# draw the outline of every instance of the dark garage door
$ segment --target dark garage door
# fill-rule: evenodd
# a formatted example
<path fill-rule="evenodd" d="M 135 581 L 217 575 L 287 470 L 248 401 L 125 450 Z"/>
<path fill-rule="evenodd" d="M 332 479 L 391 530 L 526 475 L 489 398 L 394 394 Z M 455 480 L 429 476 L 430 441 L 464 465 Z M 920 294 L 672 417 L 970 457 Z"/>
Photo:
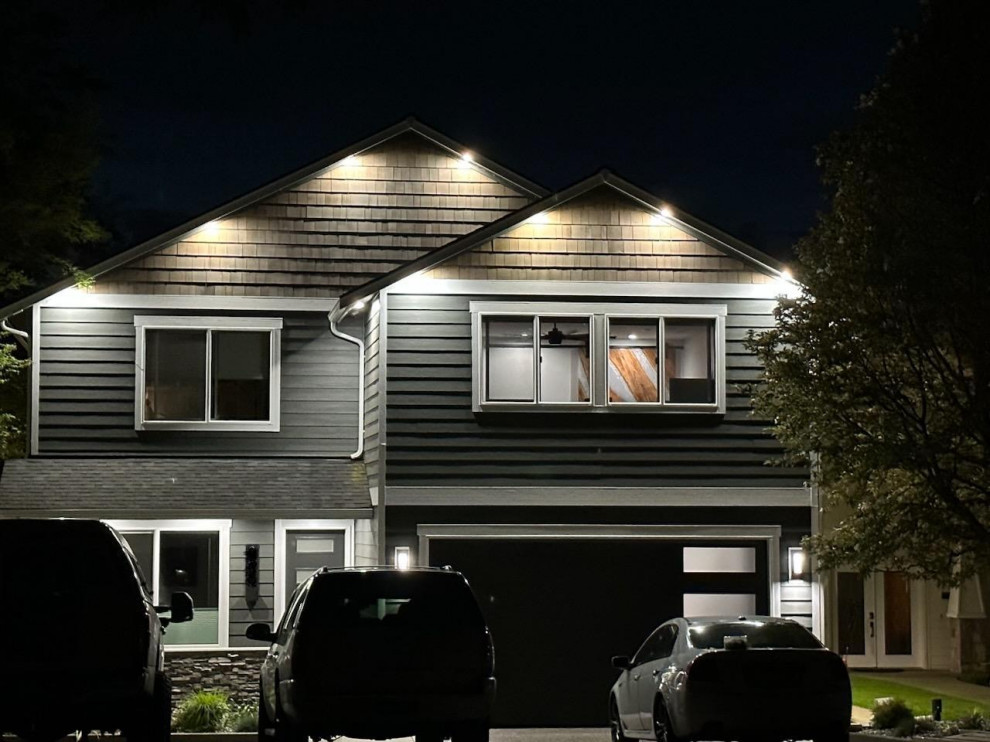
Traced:
<path fill-rule="evenodd" d="M 498 688 L 493 724 L 502 727 L 551 726 L 607 726 L 607 693 L 618 672 L 610 667 L 611 655 L 633 653 L 645 636 L 663 620 L 683 614 L 683 593 L 754 593 L 758 614 L 769 612 L 765 541 L 740 542 L 609 539 L 525 539 L 439 539 L 430 541 L 430 563 L 435 566 L 449 565 L 465 574 L 473 586 L 494 637 Z M 757 564 L 752 574 L 683 574 L 683 548 L 687 546 L 754 546 Z"/>

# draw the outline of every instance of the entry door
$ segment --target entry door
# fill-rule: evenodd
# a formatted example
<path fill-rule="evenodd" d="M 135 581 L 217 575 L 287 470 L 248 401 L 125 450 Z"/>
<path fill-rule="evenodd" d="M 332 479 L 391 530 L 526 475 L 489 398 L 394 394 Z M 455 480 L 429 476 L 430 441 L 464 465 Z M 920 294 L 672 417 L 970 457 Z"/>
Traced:
<path fill-rule="evenodd" d="M 837 590 L 837 652 L 846 657 L 849 667 L 922 667 L 923 623 L 922 586 L 901 572 L 885 571 L 866 576 L 850 572 L 839 572 Z"/>
<path fill-rule="evenodd" d="M 341 567 L 345 566 L 344 553 L 344 531 L 338 530 L 287 530 L 285 538 L 285 572 L 284 579 L 286 600 L 300 583 L 306 580 L 316 570 L 324 566 L 331 567 Z"/>

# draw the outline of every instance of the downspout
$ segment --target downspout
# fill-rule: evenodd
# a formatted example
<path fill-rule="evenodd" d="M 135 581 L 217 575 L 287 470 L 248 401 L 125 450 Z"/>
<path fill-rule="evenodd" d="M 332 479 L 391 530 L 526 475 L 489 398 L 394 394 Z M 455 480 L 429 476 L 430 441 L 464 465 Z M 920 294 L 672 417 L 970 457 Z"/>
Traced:
<path fill-rule="evenodd" d="M 0 322 L 0 330 L 16 337 L 19 344 L 26 350 L 30 350 L 30 337 L 27 332 L 11 327 L 7 323 L 7 318 L 3 318 Z"/>
<path fill-rule="evenodd" d="M 330 331 L 335 336 L 347 342 L 355 344 L 358 348 L 358 389 L 359 393 L 358 408 L 358 421 L 357 448 L 350 456 L 351 460 L 360 458 L 363 454 L 364 450 L 365 418 L 365 381 L 364 377 L 365 357 L 365 345 L 361 339 L 343 333 L 337 327 L 337 321 L 344 318 L 346 312 L 340 312 L 339 307 L 335 307 L 328 315 Z"/>

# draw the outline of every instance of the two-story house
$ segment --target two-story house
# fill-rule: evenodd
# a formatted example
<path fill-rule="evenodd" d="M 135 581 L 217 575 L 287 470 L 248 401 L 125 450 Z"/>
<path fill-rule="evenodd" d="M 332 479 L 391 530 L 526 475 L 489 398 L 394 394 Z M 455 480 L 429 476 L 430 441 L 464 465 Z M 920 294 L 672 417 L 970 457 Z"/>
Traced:
<path fill-rule="evenodd" d="M 604 725 L 611 654 L 629 653 L 653 626 L 671 615 L 786 614 L 822 634 L 823 609 L 799 544 L 818 524 L 807 470 L 768 465 L 781 451 L 761 420 L 753 418 L 745 386 L 761 380 L 761 368 L 743 344 L 747 332 L 770 326 L 777 297 L 793 287 L 779 262 L 605 171 L 554 194 L 414 121 L 406 121 L 90 269 L 95 282 L 86 290 L 58 284 L 0 312 L 27 333 L 31 352 L 30 456 L 6 463 L 0 477 L 0 517 L 68 516 L 104 518 L 125 534 L 157 595 L 186 589 L 196 603 L 196 620 L 169 628 L 169 664 L 181 685 L 223 683 L 251 694 L 260 650 L 242 636 L 248 622 L 277 620 L 297 581 L 320 565 L 449 564 L 469 576 L 495 636 L 499 686 L 496 725 Z"/>

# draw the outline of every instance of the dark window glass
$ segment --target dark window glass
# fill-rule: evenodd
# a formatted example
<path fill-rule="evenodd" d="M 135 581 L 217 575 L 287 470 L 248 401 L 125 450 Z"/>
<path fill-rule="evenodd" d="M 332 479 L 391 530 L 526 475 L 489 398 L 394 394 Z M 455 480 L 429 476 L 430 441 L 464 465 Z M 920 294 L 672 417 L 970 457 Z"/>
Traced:
<path fill-rule="evenodd" d="M 195 608 L 219 608 L 219 534 L 215 532 L 161 532 L 160 537 L 160 578 L 164 600 L 170 600 L 172 591 L 188 592 L 193 599 Z"/>
<path fill-rule="evenodd" d="M 910 655 L 912 651 L 911 608 L 911 598 L 910 579 L 905 572 L 883 572 L 884 588 L 884 620 L 885 654 L 890 655 Z"/>
<path fill-rule="evenodd" d="M 808 630 L 798 624 L 788 623 L 728 622 L 694 626 L 689 629 L 688 640 L 692 647 L 700 649 L 723 649 L 725 637 L 744 637 L 747 645 L 752 648 L 799 648 L 818 649 L 822 646 Z"/>
<path fill-rule="evenodd" d="M 155 599 L 155 590 L 151 582 L 153 578 L 154 534 L 149 532 L 143 533 L 130 533 L 122 534 L 133 554 L 141 571 L 145 586 Z"/>
<path fill-rule="evenodd" d="M 540 317 L 540 402 L 562 403 L 573 402 L 587 402 L 590 398 L 590 360 L 589 356 L 590 324 L 589 319 Z"/>
<path fill-rule="evenodd" d="M 657 648 L 656 659 L 669 657 L 673 653 L 677 636 L 677 628 L 673 625 L 669 625 L 661 628 L 661 640 Z"/>
<path fill-rule="evenodd" d="M 865 607 L 864 578 L 860 573 L 839 572 L 837 576 L 838 632 L 838 651 L 845 655 L 866 655 L 865 632 Z"/>
<path fill-rule="evenodd" d="M 380 573 L 347 573 L 329 575 L 315 580 L 308 600 L 305 621 L 316 620 L 338 628 L 377 625 L 406 629 L 440 629 L 444 630 L 467 629 L 483 626 L 483 619 L 474 597 L 466 583 L 456 576 L 424 573 L 408 573 L 396 575 Z"/>
<path fill-rule="evenodd" d="M 631 403 L 658 402 L 658 321 L 654 319 L 614 319 L 609 322 L 608 375 L 609 403 Z"/>
<path fill-rule="evenodd" d="M 202 330 L 163 330 L 147 329 L 145 336 L 145 420 L 205 421 L 206 332 Z"/>
<path fill-rule="evenodd" d="M 211 418 L 217 420 L 268 420 L 270 416 L 270 352 L 271 336 L 270 332 L 222 331 L 213 330 L 211 334 L 212 340 L 211 379 Z"/>
<path fill-rule="evenodd" d="M 639 665 L 648 662 L 657 657 L 658 650 L 663 640 L 663 626 L 650 635 L 637 652 L 633 659 L 633 665 Z"/>
<path fill-rule="evenodd" d="M 533 337 L 533 318 L 485 319 L 486 369 L 486 401 L 535 402 L 535 343 Z"/>
<path fill-rule="evenodd" d="M 714 345 L 715 321 L 707 319 L 664 319 L 664 401 L 673 404 L 699 404 L 715 402 Z"/>

